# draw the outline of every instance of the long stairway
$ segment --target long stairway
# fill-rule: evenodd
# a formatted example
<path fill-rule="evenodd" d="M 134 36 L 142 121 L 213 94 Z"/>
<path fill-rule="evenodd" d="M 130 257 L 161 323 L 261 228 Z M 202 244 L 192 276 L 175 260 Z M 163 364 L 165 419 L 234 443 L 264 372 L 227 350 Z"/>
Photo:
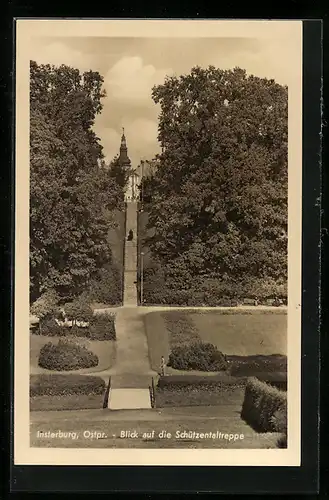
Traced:
<path fill-rule="evenodd" d="M 125 247 L 124 266 L 124 306 L 137 306 L 137 230 L 137 202 L 127 202 L 126 215 L 126 224 L 127 234 L 131 229 L 133 232 L 133 238 L 130 242 L 126 239 Z"/>
<path fill-rule="evenodd" d="M 111 379 L 111 385 L 108 403 L 108 407 L 112 410 L 131 409 L 147 409 L 151 408 L 149 387 L 152 382 L 152 376 L 156 374 L 151 370 L 148 355 L 148 347 L 145 333 L 143 317 L 140 313 L 140 309 L 137 304 L 137 202 L 128 202 L 126 212 L 126 224 L 127 236 L 131 229 L 133 233 L 133 240 L 127 241 L 125 245 L 124 274 L 124 300 L 123 307 L 117 312 L 116 323 L 117 344 L 116 349 L 116 363 L 112 370 Z"/>

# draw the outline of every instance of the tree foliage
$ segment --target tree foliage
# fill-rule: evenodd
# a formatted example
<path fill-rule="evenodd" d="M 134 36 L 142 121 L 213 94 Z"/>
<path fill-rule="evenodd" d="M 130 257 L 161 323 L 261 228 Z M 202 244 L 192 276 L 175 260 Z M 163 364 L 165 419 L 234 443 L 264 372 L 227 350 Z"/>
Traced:
<path fill-rule="evenodd" d="M 160 262 L 165 274 L 165 282 L 182 289 L 214 279 L 223 286 L 227 283 L 245 293 L 261 283 L 269 283 L 268 288 L 285 285 L 287 274 L 287 118 L 288 107 L 287 89 L 274 81 L 247 75 L 243 69 L 221 70 L 211 66 L 205 70 L 195 66 L 189 75 L 167 78 L 164 84 L 153 88 L 153 100 L 161 106 L 158 138 L 162 148 L 156 172 L 147 182 L 149 225 L 156 232 L 147 243 Z"/>
<path fill-rule="evenodd" d="M 70 302 L 66 303 L 64 306 L 65 316 L 68 320 L 73 322 L 73 325 L 76 325 L 77 322 L 88 322 L 92 319 L 93 315 L 93 310 L 85 299 L 80 297 Z"/>
<path fill-rule="evenodd" d="M 30 251 L 31 299 L 35 299 L 45 290 L 52 289 L 67 298 L 76 296 L 85 289 L 94 273 L 106 262 L 111 261 L 111 251 L 106 240 L 110 222 L 109 212 L 119 205 L 121 194 L 121 188 L 102 165 L 102 148 L 92 128 L 96 114 L 102 110 L 101 100 L 105 95 L 102 89 L 103 78 L 97 73 L 91 71 L 81 74 L 79 70 L 64 66 L 38 65 L 32 61 L 30 67 Z"/>
<path fill-rule="evenodd" d="M 122 197 L 123 199 L 124 192 L 128 182 L 131 169 L 127 169 L 127 167 L 123 166 L 120 161 L 118 156 L 113 159 L 109 165 L 109 170 L 108 170 L 110 178 L 113 178 L 118 183 L 122 190 Z"/>

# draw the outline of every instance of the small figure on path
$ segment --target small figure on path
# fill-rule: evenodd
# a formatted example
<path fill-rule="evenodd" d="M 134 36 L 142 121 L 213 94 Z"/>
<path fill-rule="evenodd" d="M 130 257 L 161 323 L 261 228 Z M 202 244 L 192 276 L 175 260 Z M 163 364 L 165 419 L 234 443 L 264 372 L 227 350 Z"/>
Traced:
<path fill-rule="evenodd" d="M 132 241 L 133 239 L 133 232 L 130 228 L 127 239 L 128 241 Z"/>

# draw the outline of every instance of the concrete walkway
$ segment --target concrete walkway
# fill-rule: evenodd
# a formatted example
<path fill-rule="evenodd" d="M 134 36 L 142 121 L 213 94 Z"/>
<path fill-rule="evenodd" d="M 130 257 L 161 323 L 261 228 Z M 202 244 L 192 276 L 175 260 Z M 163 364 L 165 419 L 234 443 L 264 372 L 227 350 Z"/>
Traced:
<path fill-rule="evenodd" d="M 111 387 L 107 406 L 112 410 L 131 409 L 151 409 L 151 404 L 149 387 L 152 383 L 152 376 L 157 374 L 151 370 L 149 361 L 147 340 L 145 334 L 143 317 L 139 314 L 137 304 L 137 202 L 127 202 L 126 221 L 127 234 L 132 230 L 134 238 L 130 241 L 126 240 L 124 264 L 124 306 L 116 311 L 116 361 L 111 371 Z"/>
<path fill-rule="evenodd" d="M 116 322 L 116 332 L 117 338 L 116 345 L 116 362 L 112 370 L 112 374 L 118 374 L 151 375 L 155 373 L 150 368 L 148 352 L 148 347 L 144 325 L 143 316 L 140 312 L 140 308 L 126 308 L 124 307 L 117 311 Z"/>
<path fill-rule="evenodd" d="M 117 346 L 116 353 L 116 361 L 111 370 L 111 387 L 108 406 L 111 409 L 126 409 L 151 408 L 149 388 L 152 383 L 152 377 L 157 375 L 150 367 L 147 341 L 145 333 L 143 317 L 139 312 L 140 308 L 134 307 L 123 307 L 117 312 L 116 323 Z"/>

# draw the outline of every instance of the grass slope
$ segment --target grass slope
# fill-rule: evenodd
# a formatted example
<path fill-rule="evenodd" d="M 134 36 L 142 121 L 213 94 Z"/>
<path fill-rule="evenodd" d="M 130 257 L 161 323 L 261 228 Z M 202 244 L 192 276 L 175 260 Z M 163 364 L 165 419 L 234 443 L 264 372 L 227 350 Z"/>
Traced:
<path fill-rule="evenodd" d="M 256 354 L 282 354 L 286 355 L 287 351 L 287 315 L 278 310 L 278 313 L 270 314 L 266 313 L 242 314 L 219 314 L 216 312 L 203 312 L 190 314 L 189 317 L 193 322 L 198 331 L 201 338 L 204 342 L 209 342 L 217 346 L 218 349 L 228 355 L 233 354 L 243 356 L 248 356 Z"/>
<path fill-rule="evenodd" d="M 223 310 L 213 311 L 191 310 L 156 311 L 146 314 L 144 318 L 146 335 L 148 340 L 149 354 L 152 369 L 160 372 L 161 355 L 167 360 L 171 349 L 175 345 L 194 341 L 198 339 L 215 344 L 223 353 L 242 356 L 260 354 L 286 354 L 287 330 L 287 319 L 286 310 Z M 181 373 L 183 372 L 168 368 L 167 373 Z M 201 373 L 197 371 L 188 371 L 189 375 Z"/>

